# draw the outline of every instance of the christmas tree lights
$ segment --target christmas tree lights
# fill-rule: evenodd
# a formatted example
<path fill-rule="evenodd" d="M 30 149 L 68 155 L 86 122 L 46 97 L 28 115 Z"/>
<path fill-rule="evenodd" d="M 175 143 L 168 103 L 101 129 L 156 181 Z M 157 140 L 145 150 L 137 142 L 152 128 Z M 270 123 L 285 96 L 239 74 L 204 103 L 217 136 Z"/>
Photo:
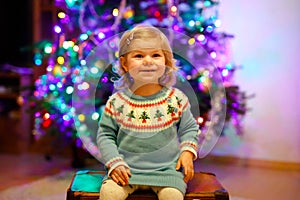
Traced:
<path fill-rule="evenodd" d="M 235 71 L 238 67 L 231 60 L 228 44 L 233 35 L 217 31 L 222 24 L 218 16 L 217 8 L 219 4 L 218 0 L 177 1 L 163 0 L 144 1 L 67 0 L 56 0 L 57 12 L 57 22 L 53 28 L 56 40 L 42 42 L 35 48 L 34 63 L 38 66 L 46 66 L 47 73 L 36 79 L 32 110 L 35 114 L 35 125 L 33 133 L 36 138 L 42 137 L 50 129 L 71 138 L 76 138 L 84 132 L 81 138 L 87 149 L 94 155 L 98 155 L 97 148 L 92 144 L 93 137 L 89 137 L 93 133 L 89 133 L 87 126 L 96 126 L 101 114 L 101 105 L 105 104 L 107 98 L 113 90 L 111 79 L 116 77 L 110 67 L 105 67 L 106 63 L 99 60 L 90 67 L 87 59 L 97 46 L 106 45 L 110 51 L 108 55 L 110 63 L 114 63 L 118 57 L 117 47 L 118 43 L 117 38 L 113 39 L 115 35 L 133 27 L 136 23 L 144 23 L 174 31 L 167 34 L 173 48 L 183 55 L 174 55 L 180 67 L 180 74 L 183 79 L 188 81 L 196 93 L 200 111 L 200 115 L 196 117 L 202 131 L 206 130 L 213 123 L 209 117 L 212 106 L 219 106 L 221 111 L 226 111 L 226 121 L 235 125 L 237 134 L 242 134 L 241 125 L 242 118 L 246 112 L 245 93 L 240 91 L 238 86 L 232 84 L 232 80 Z M 211 77 L 214 72 L 211 68 L 211 62 L 221 75 L 222 84 L 225 88 L 224 94 L 220 93 L 216 101 L 212 101 L 209 91 L 213 84 Z M 79 112 L 82 101 L 95 105 L 95 109 L 89 111 L 83 110 Z M 97 98 L 91 99 L 91 94 L 87 92 L 93 88 L 98 91 L 92 96 Z M 179 39 L 176 32 L 187 35 L 186 39 Z M 74 98 L 75 90 L 78 98 Z M 196 67 L 190 63 L 197 63 Z M 143 116 L 145 121 L 148 116 Z M 156 113 L 158 118 L 160 113 Z"/>

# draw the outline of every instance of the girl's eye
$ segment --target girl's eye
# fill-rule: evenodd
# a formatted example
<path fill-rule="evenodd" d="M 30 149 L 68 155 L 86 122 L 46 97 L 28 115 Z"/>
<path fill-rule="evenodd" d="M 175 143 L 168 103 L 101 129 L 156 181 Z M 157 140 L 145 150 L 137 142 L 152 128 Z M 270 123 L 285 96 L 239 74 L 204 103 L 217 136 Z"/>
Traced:
<path fill-rule="evenodd" d="M 140 58 L 144 57 L 140 54 L 137 54 L 133 56 L 136 58 Z"/>
<path fill-rule="evenodd" d="M 158 54 L 154 54 L 153 57 L 161 57 L 161 55 L 157 53 Z"/>

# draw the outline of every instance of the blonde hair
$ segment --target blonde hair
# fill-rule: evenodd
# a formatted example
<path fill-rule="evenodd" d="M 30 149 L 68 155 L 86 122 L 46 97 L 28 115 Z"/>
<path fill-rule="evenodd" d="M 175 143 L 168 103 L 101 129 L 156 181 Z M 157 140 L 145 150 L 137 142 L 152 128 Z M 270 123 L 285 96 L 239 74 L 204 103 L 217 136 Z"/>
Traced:
<path fill-rule="evenodd" d="M 169 41 L 162 31 L 155 27 L 147 25 L 137 25 L 132 29 L 125 32 L 122 36 L 120 40 L 119 47 L 119 57 L 125 57 L 127 53 L 132 52 L 130 51 L 137 50 L 143 48 L 149 48 L 160 49 L 162 50 L 166 60 L 166 70 L 164 75 L 159 79 L 159 83 L 164 86 L 173 86 L 176 81 L 176 74 L 175 74 L 178 69 L 175 65 L 175 61 L 172 50 L 170 46 Z M 112 68 L 120 77 L 118 80 L 114 80 L 114 87 L 119 90 L 130 87 L 133 83 L 133 81 L 129 74 L 125 72 L 124 68 L 120 65 L 122 64 L 120 63 Z"/>

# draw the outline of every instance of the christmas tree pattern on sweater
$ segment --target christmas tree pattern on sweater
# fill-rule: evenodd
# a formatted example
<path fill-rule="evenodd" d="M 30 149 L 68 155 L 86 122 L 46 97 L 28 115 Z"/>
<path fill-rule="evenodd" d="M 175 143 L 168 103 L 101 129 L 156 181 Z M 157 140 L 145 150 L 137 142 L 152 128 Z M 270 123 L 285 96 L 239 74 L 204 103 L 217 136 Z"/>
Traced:
<path fill-rule="evenodd" d="M 125 92 L 118 92 L 112 95 L 108 101 L 109 101 L 105 109 L 105 114 L 112 118 L 124 129 L 128 129 L 134 131 L 144 132 L 160 131 L 168 128 L 178 122 L 182 114 L 187 108 L 189 104 L 187 97 L 179 90 L 175 88 L 170 88 L 165 91 L 167 92 L 155 94 L 156 98 L 148 98 L 139 99 L 134 95 L 129 95 Z"/>

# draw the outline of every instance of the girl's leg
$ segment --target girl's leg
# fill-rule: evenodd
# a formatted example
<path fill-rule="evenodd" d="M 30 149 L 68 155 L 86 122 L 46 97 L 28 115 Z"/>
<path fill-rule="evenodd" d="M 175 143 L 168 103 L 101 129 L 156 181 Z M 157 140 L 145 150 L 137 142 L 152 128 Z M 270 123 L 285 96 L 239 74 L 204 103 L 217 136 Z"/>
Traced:
<path fill-rule="evenodd" d="M 184 198 L 183 194 L 178 189 L 170 187 L 152 187 L 152 188 L 157 194 L 159 200 L 183 200 Z"/>
<path fill-rule="evenodd" d="M 135 188 L 128 185 L 126 186 L 120 186 L 112 180 L 107 180 L 103 182 L 100 191 L 100 200 L 125 200 L 128 196 L 130 194 L 134 192 Z"/>

